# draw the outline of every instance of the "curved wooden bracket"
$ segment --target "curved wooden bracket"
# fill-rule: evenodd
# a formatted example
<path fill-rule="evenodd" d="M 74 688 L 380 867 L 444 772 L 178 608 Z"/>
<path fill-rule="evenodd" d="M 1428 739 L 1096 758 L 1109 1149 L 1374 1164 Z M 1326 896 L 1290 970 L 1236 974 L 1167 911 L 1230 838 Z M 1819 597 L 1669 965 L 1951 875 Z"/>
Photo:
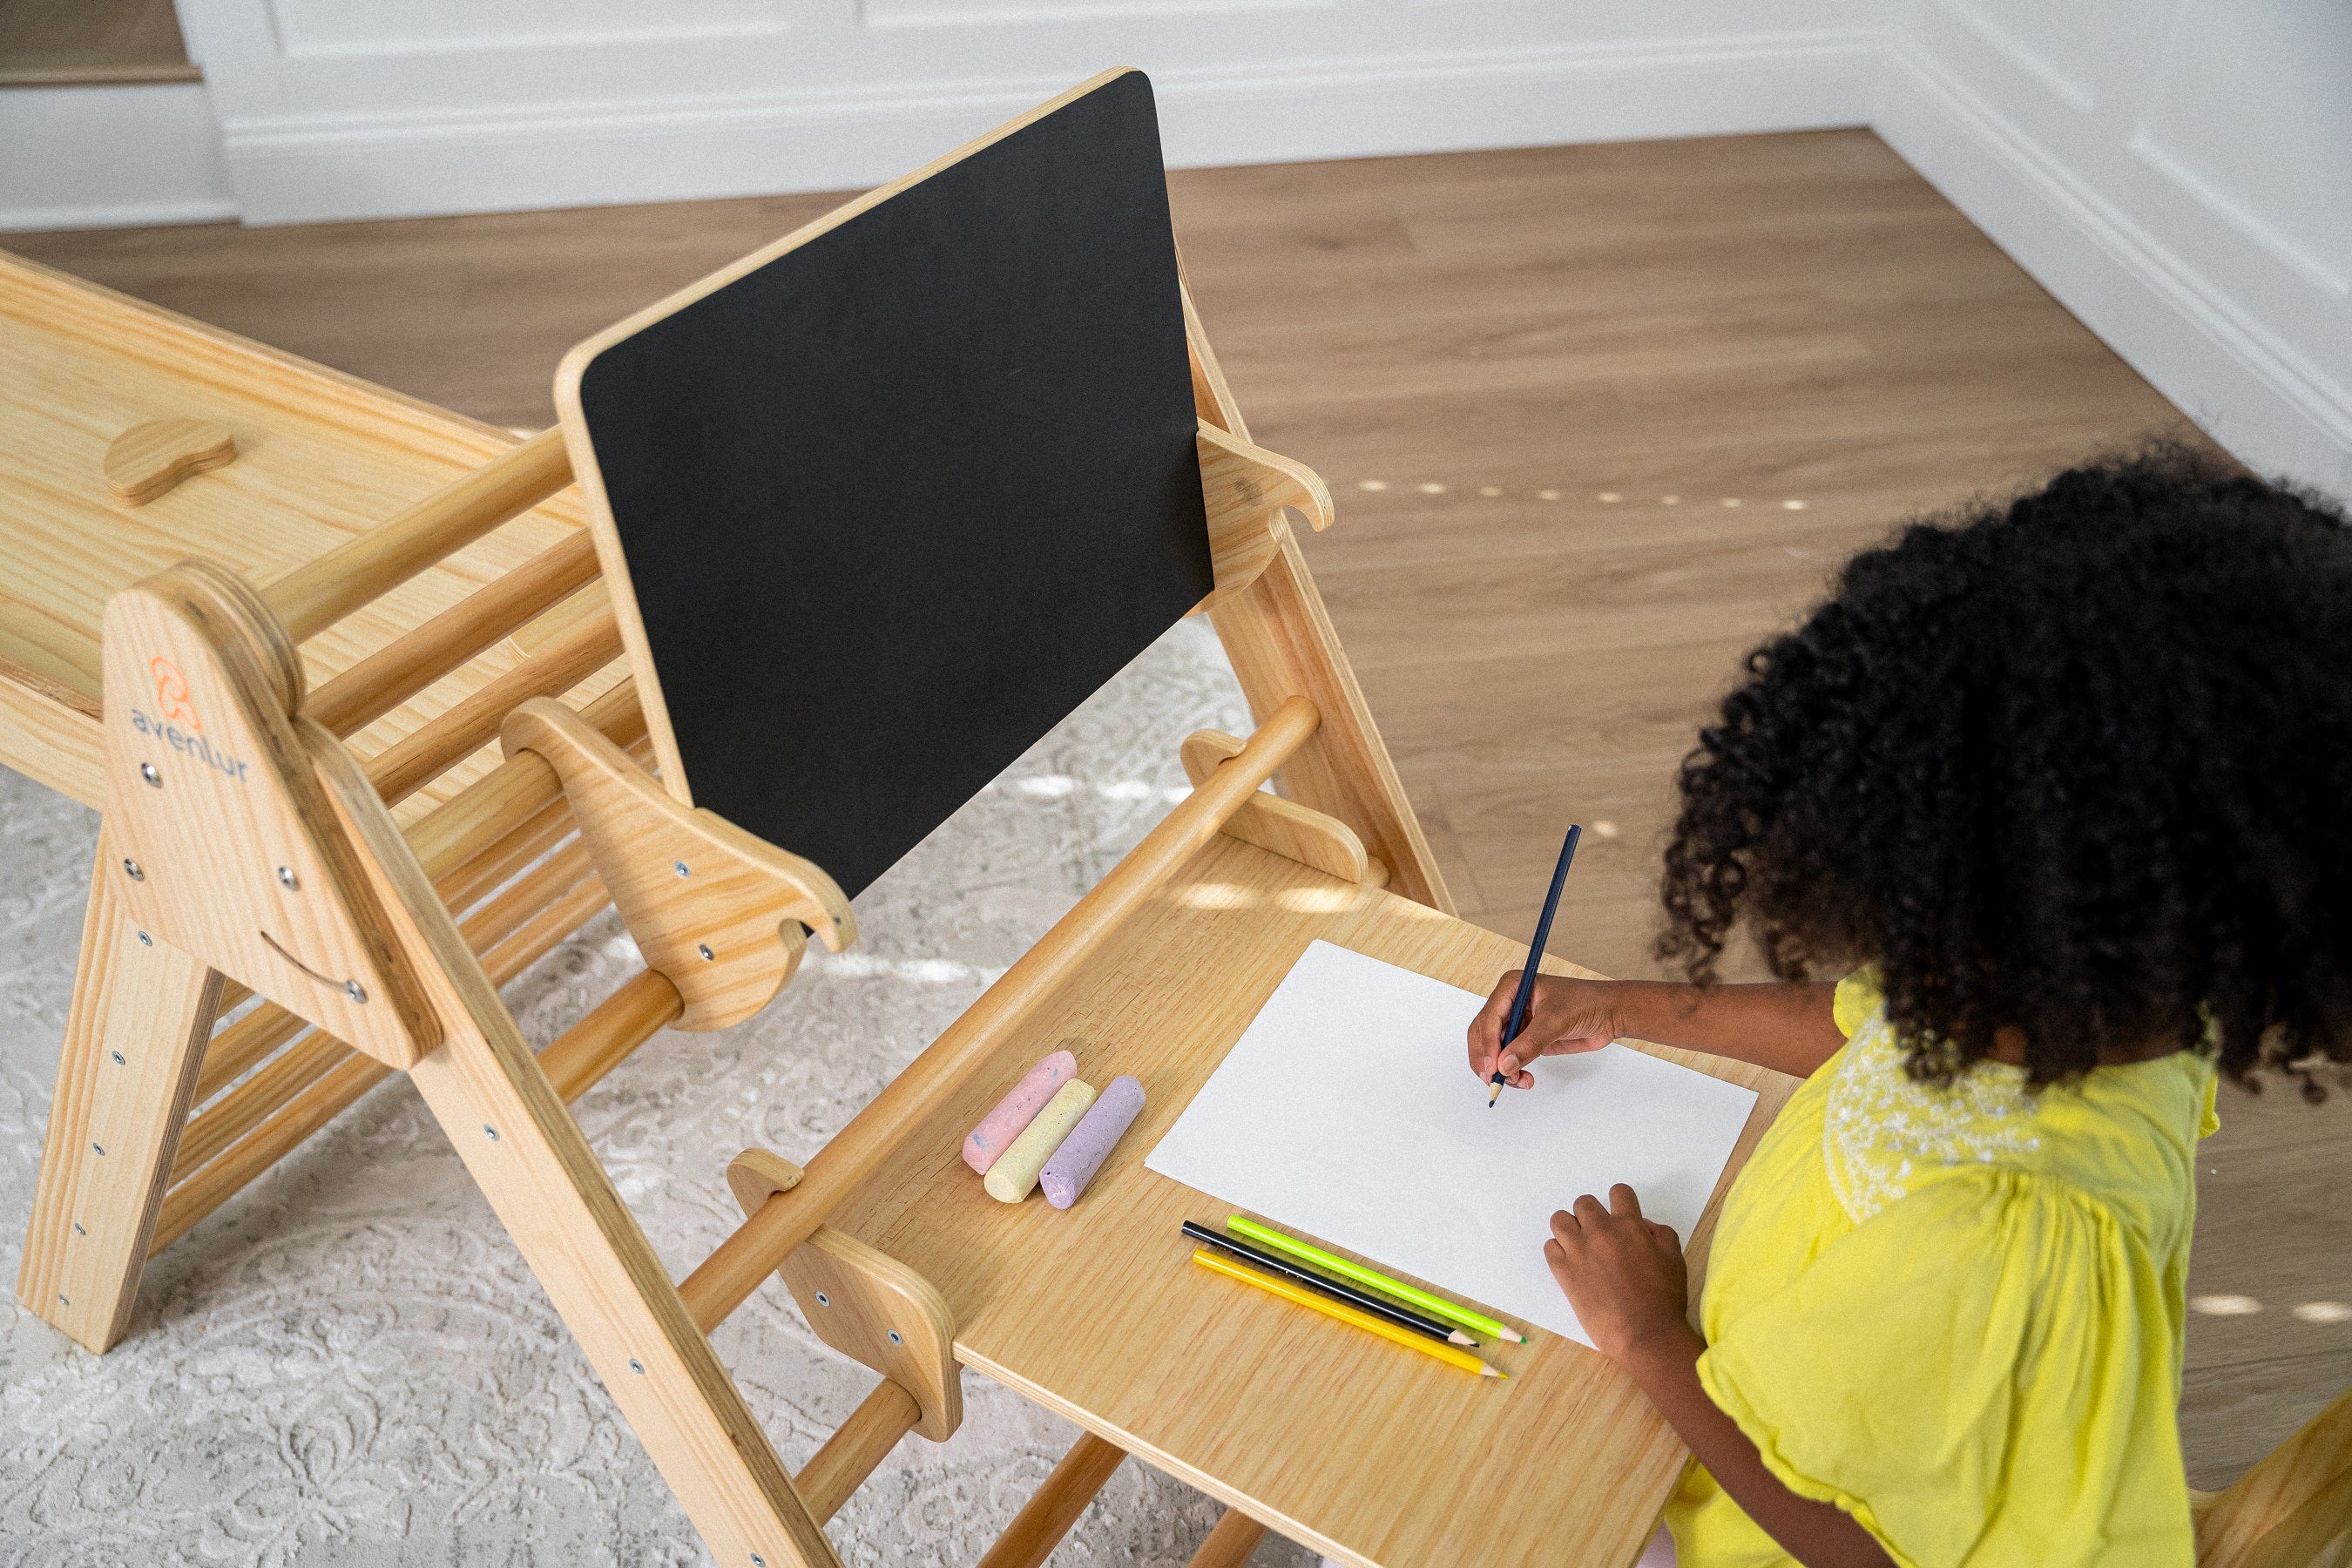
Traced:
<path fill-rule="evenodd" d="M 1229 836 L 1348 881 L 1385 885 L 1387 868 L 1368 854 L 1359 836 L 1344 823 L 1326 814 L 1260 790 L 1227 820 L 1223 831 Z M 1199 788 L 1220 763 L 1242 752 L 1244 742 L 1222 731 L 1203 730 L 1188 736 L 1181 745 L 1181 760 L 1190 783 Z"/>
<path fill-rule="evenodd" d="M 856 919 L 840 887 L 815 864 L 775 847 L 707 810 L 684 807 L 623 751 L 571 709 L 543 697 L 520 704 L 504 721 L 500 741 L 508 757 L 526 749 L 546 760 L 560 778 L 591 857 L 648 965 L 676 984 L 685 1008 L 673 1026 L 686 1031 L 728 1027 L 760 1012 L 795 972 L 805 946 L 800 925 L 805 925 L 833 952 L 856 940 Z"/>
<path fill-rule="evenodd" d="M 1279 552 L 1285 526 L 1278 509 L 1288 506 L 1302 511 L 1316 532 L 1327 529 L 1333 520 L 1333 505 L 1321 478 L 1305 465 L 1255 446 L 1203 420 L 1198 425 L 1197 446 L 1215 578 L 1215 590 L 1194 609 L 1196 613 L 1249 587 Z"/>
<path fill-rule="evenodd" d="M 962 1413 L 960 1378 L 953 1354 L 954 1320 L 943 1299 L 923 1276 L 888 1255 L 829 1226 L 820 1227 L 777 1269 L 818 1338 L 912 1394 L 921 1414 L 913 1430 L 931 1440 L 944 1440 L 959 1427 Z M 727 1174 L 731 1191 L 747 1215 L 757 1213 L 772 1195 L 799 1184 L 801 1167 L 766 1150 L 753 1147 L 730 1161 Z"/>

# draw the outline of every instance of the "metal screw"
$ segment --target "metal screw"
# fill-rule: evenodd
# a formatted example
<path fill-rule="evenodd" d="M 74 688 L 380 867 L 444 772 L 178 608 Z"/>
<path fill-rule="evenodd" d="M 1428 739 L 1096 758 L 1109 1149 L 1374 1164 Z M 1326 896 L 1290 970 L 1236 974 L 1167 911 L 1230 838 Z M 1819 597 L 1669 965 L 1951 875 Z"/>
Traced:
<path fill-rule="evenodd" d="M 61 1305 L 70 1306 L 69 1299 L 61 1293 L 57 1297 Z"/>
<path fill-rule="evenodd" d="M 820 1306 L 830 1307 L 829 1297 L 824 1292 L 820 1291 L 815 1294 L 815 1299 Z"/>
<path fill-rule="evenodd" d="M 903 1340 L 898 1331 L 889 1331 L 887 1336 L 892 1344 L 903 1345 Z"/>
<path fill-rule="evenodd" d="M 281 866 L 277 868 L 277 879 L 283 887 L 290 890 L 299 890 L 299 884 L 297 875 L 289 867 Z"/>
<path fill-rule="evenodd" d="M 126 857 L 121 861 L 122 869 L 133 881 L 143 881 L 145 873 L 135 859 Z"/>
<path fill-rule="evenodd" d="M 105 1153 L 104 1148 L 93 1142 L 91 1146 L 97 1154 L 103 1157 Z"/>
<path fill-rule="evenodd" d="M 355 1004 L 364 1005 L 368 999 L 366 990 L 355 980 L 346 980 L 343 988 L 345 994 Z"/>
<path fill-rule="evenodd" d="M 152 947 L 152 936 L 144 931 L 139 931 L 137 934 L 138 938 L 142 946 L 148 946 Z"/>
<path fill-rule="evenodd" d="M 486 1122 L 483 1126 L 483 1131 L 491 1141 L 498 1141 L 499 1135 L 494 1126 Z"/>
<path fill-rule="evenodd" d="M 707 962 L 715 961 L 715 954 L 712 949 L 707 944 L 698 944 L 698 951 L 701 958 Z"/>
<path fill-rule="evenodd" d="M 74 1222 L 73 1226 L 76 1234 L 86 1237 L 88 1233 L 79 1222 Z"/>
<path fill-rule="evenodd" d="M 754 1568 L 766 1568 L 763 1557 L 757 1552 L 752 1552 L 750 1557 Z"/>
<path fill-rule="evenodd" d="M 162 788 L 162 782 L 159 772 L 152 763 L 142 763 L 140 766 L 140 773 L 146 783 L 154 787 Z"/>
<path fill-rule="evenodd" d="M 677 875 L 682 879 L 690 876 L 690 869 L 687 862 L 681 860 L 674 861 L 674 868 Z"/>
<path fill-rule="evenodd" d="M 632 1357 L 628 1363 L 633 1373 L 642 1375 L 646 1370 L 640 1360 Z"/>
<path fill-rule="evenodd" d="M 127 1065 L 126 1059 L 121 1051 L 111 1051 L 110 1055 L 117 1065 Z"/>

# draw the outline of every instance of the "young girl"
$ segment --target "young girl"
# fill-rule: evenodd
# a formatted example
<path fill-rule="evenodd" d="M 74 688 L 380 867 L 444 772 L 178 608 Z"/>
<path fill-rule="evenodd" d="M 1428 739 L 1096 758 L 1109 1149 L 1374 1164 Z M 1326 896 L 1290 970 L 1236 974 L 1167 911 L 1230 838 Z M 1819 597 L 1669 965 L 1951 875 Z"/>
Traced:
<path fill-rule="evenodd" d="M 2352 532 L 2319 506 L 2168 450 L 2073 472 L 2008 505 L 1914 527 L 1848 564 L 1827 605 L 1759 650 L 1681 772 L 1682 811 L 1665 860 L 1664 957 L 1683 961 L 1694 985 L 1542 979 L 1523 1036 L 1497 1050 L 1517 973 L 1505 975 L 1468 1037 L 1469 1067 L 1526 1088 L 1530 1062 L 1632 1037 L 1759 1063 L 1805 1079 L 1726 1197 L 1695 1331 L 1679 1243 L 1623 1185 L 1554 1215 L 1547 1259 L 1594 1343 L 1634 1377 L 1695 1454 L 1664 1513 L 1683 1568 L 1787 1564 L 2191 1564 L 2195 1549 L 2177 1425 L 2196 1141 L 2214 1129 L 2214 1077 L 2291 1071 L 2316 1096 L 2315 1067 L 2352 1051 Z M 1715 984 L 1715 963 L 1742 921 L 1781 984 Z"/>

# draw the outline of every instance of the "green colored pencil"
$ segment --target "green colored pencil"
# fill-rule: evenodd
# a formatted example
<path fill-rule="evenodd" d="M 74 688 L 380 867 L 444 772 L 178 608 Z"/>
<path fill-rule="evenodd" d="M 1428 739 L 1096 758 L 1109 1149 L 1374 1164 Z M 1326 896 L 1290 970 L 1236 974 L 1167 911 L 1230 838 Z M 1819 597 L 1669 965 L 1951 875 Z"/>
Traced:
<path fill-rule="evenodd" d="M 1227 1228 L 1236 1234 L 1386 1294 L 1464 1328 L 1517 1343 L 1526 1343 L 1526 1337 L 1499 1321 L 1238 1215 L 1228 1217 Z"/>

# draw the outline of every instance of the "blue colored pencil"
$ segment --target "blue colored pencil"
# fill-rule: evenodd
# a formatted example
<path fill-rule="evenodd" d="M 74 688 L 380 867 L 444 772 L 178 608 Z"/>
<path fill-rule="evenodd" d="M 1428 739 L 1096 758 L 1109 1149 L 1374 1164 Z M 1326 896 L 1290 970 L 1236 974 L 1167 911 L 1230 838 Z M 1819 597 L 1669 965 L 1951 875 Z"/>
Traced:
<path fill-rule="evenodd" d="M 1580 837 L 1580 825 L 1570 826 L 1534 935 L 1522 977 L 1510 1009 L 1504 1023 L 1501 1045 L 1506 1047 L 1515 1040 L 1525 1027 L 1538 970 L 1568 873 Z M 1496 1103 L 1507 1079 L 1499 1069 L 1491 1076 L 1490 1110 Z"/>

